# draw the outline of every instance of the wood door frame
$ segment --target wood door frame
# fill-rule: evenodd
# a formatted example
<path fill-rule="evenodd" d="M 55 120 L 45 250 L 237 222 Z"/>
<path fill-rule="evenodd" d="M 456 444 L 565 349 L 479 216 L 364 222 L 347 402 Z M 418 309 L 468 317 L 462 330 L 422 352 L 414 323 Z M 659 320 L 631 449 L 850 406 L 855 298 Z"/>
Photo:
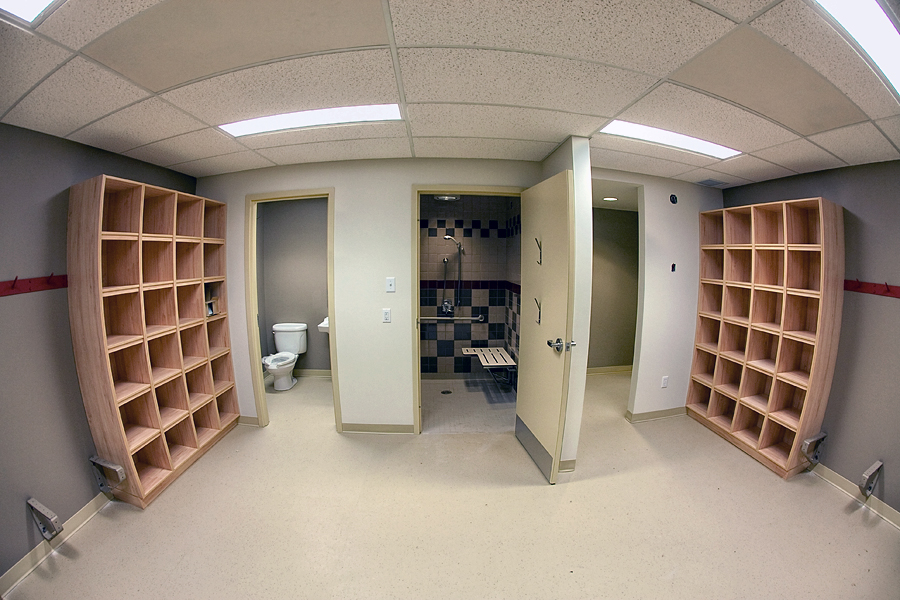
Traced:
<path fill-rule="evenodd" d="M 332 187 L 301 190 L 282 191 L 247 195 L 245 199 L 245 282 L 246 312 L 251 368 L 251 373 L 257 416 L 258 426 L 263 427 L 269 424 L 269 420 L 263 371 L 260 367 L 262 359 L 258 318 L 257 268 L 257 227 L 258 205 L 264 203 L 283 201 L 327 198 L 327 281 L 329 332 L 329 347 L 336 428 L 338 432 L 342 431 L 335 330 L 334 271 L 334 237 L 335 189 Z"/>

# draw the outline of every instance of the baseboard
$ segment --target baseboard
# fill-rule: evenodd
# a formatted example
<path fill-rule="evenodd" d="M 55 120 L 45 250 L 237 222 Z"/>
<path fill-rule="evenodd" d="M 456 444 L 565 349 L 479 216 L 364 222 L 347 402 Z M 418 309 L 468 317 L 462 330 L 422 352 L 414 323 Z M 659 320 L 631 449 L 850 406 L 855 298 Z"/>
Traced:
<path fill-rule="evenodd" d="M 900 511 L 886 504 L 885 502 L 874 496 L 864 497 L 860 491 L 858 486 L 819 462 L 812 470 L 813 473 L 836 487 L 861 504 L 865 506 L 881 517 L 886 521 L 900 530 Z"/>
<path fill-rule="evenodd" d="M 560 461 L 559 468 L 558 470 L 560 473 L 565 472 L 571 472 L 575 470 L 575 466 L 576 460 L 574 459 L 572 460 Z"/>
<path fill-rule="evenodd" d="M 246 425 L 259 426 L 259 421 L 258 417 L 244 416 L 243 415 L 238 418 L 238 424 L 242 425 Z"/>
<path fill-rule="evenodd" d="M 414 425 L 378 424 L 364 424 L 342 423 L 342 433 L 366 433 L 389 434 L 400 434 L 415 433 L 414 429 Z"/>
<path fill-rule="evenodd" d="M 297 377 L 331 377 L 331 370 L 325 369 L 294 369 L 292 372 L 293 375 Z"/>
<path fill-rule="evenodd" d="M 31 573 L 49 556 L 60 546 L 64 543 L 111 500 L 105 495 L 100 493 L 68 520 L 63 525 L 63 531 L 51 541 L 43 541 L 5 573 L 0 576 L 0 598 L 5 598 L 8 593 L 26 577 Z"/>
<path fill-rule="evenodd" d="M 671 409 L 634 414 L 630 411 L 626 411 L 625 418 L 631 423 L 636 423 L 674 417 L 684 415 L 686 414 L 686 407 L 683 406 Z"/>
<path fill-rule="evenodd" d="M 616 373 L 632 372 L 632 365 L 622 365 L 620 366 L 594 367 L 587 367 L 587 375 L 601 374 Z"/>

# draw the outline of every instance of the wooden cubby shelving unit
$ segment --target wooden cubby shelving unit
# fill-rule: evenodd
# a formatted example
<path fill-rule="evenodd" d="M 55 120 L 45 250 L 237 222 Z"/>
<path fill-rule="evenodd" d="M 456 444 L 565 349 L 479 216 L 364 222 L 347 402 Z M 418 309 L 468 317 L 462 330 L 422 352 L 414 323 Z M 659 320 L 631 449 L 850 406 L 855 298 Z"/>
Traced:
<path fill-rule="evenodd" d="M 810 465 L 799 449 L 803 441 L 820 432 L 833 375 L 841 323 L 844 270 L 843 208 L 821 198 L 809 198 L 705 212 L 700 215 L 700 281 L 696 338 L 687 403 L 688 414 L 786 479 Z"/>
<path fill-rule="evenodd" d="M 225 274 L 226 205 L 199 197 L 104 175 L 71 187 L 68 220 L 68 284 L 70 324 L 83 400 L 98 456 L 124 467 L 127 478 L 113 491 L 117 498 L 144 508 L 200 456 L 237 424 L 239 416 L 228 326 Z M 210 314 L 209 296 L 216 296 L 216 314 Z"/>

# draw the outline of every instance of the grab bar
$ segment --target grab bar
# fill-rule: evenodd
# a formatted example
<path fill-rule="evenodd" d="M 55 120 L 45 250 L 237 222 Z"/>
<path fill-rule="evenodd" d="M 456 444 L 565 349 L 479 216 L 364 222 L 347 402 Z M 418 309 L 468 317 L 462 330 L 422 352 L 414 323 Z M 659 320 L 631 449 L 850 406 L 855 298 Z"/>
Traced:
<path fill-rule="evenodd" d="M 420 323 L 424 321 L 461 321 L 484 322 L 484 315 L 480 315 L 477 317 L 420 317 L 419 320 Z"/>

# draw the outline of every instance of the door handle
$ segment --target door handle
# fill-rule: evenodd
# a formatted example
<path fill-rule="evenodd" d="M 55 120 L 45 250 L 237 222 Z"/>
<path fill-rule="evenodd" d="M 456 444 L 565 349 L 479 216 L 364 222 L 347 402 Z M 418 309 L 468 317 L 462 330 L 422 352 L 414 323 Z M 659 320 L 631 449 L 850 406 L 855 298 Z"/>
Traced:
<path fill-rule="evenodd" d="M 552 348 L 561 353 L 563 351 L 565 344 L 561 338 L 556 338 L 558 339 L 554 342 L 551 340 L 547 340 L 547 345 Z"/>

